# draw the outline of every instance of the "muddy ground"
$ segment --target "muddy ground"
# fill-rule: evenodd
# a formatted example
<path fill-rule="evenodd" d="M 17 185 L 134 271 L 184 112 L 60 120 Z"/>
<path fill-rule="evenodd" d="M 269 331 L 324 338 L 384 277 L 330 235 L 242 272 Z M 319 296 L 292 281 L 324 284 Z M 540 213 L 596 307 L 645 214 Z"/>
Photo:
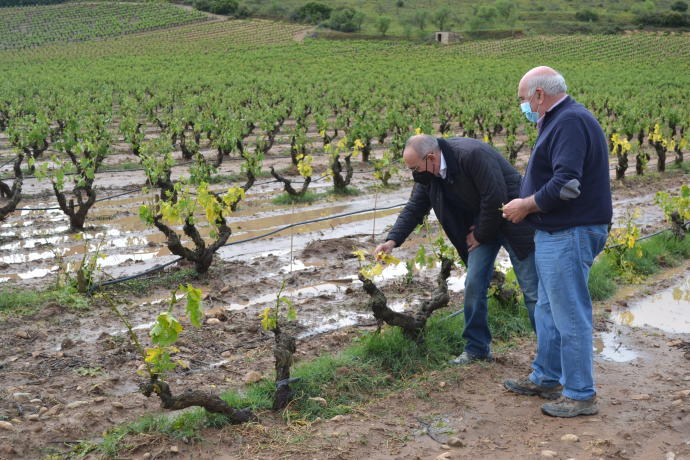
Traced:
<path fill-rule="evenodd" d="M 667 450 L 681 456 L 689 454 L 690 431 L 687 415 L 690 397 L 675 394 L 690 387 L 689 363 L 681 351 L 667 345 L 674 340 L 688 340 L 687 331 L 670 335 L 651 328 L 629 328 L 623 320 L 614 332 L 600 333 L 598 368 L 603 410 L 599 417 L 566 422 L 546 419 L 538 412 L 539 401 L 506 395 L 499 385 L 503 377 L 527 373 L 533 343 L 528 339 L 509 350 L 498 351 L 498 363 L 421 376 L 412 388 L 371 404 L 338 421 L 320 422 L 308 427 L 290 426 L 286 433 L 283 421 L 270 414 L 261 414 L 263 426 L 235 427 L 206 432 L 203 445 L 178 445 L 180 453 L 171 455 L 169 441 L 155 439 L 131 454 L 135 457 L 172 458 L 437 458 L 449 429 L 460 436 L 466 447 L 449 449 L 453 456 L 491 458 L 540 456 L 545 449 L 555 451 L 559 457 L 665 458 Z M 268 238 L 221 249 L 208 276 L 189 281 L 204 291 L 207 319 L 199 331 L 186 324 L 177 357 L 187 364 L 170 379 L 175 391 L 190 387 L 211 391 L 240 387 L 251 371 L 270 377 L 273 366 L 271 353 L 272 335 L 261 330 L 257 314 L 273 302 L 283 279 L 298 310 L 298 359 L 307 359 L 342 348 L 360 331 L 375 328 L 372 315 L 363 309 L 367 299 L 355 277 L 358 265 L 350 253 L 354 247 L 370 249 L 383 239 L 399 208 L 315 222 Z M 140 359 L 126 339 L 124 326 L 101 300 L 89 311 L 72 311 L 53 303 L 27 317 L 4 317 L 0 325 L 0 376 L 0 417 L 13 425 L 9 431 L 0 431 L 0 458 L 39 458 L 45 448 L 59 446 L 66 441 L 97 438 L 105 429 L 147 413 L 160 413 L 157 399 L 147 399 L 138 392 Z M 102 279 L 135 273 L 172 259 L 160 233 L 139 221 L 137 208 L 147 196 L 136 194 L 99 203 L 89 215 L 86 243 L 67 232 L 66 220 L 60 211 L 17 211 L 0 226 L 0 280 L 4 285 L 40 289 L 54 282 L 60 260 L 75 263 L 102 241 Z M 408 177 L 396 177 L 397 187 L 373 194 L 370 166 L 358 163 L 353 185 L 364 193 L 358 196 L 320 201 L 312 205 L 278 206 L 269 201 L 281 190 L 274 181 L 260 180 L 231 221 L 234 241 L 256 236 L 290 223 L 405 203 L 411 187 Z M 674 191 L 688 178 L 677 171 L 613 186 L 616 215 L 634 208 L 642 209 L 637 221 L 645 234 L 665 226 L 653 200 L 656 190 Z M 150 323 L 165 306 L 172 286 L 155 282 L 145 289 L 108 291 L 145 341 Z M 410 309 L 433 284 L 434 269 L 417 271 L 412 287 L 402 283 L 404 264 L 389 268 L 379 280 L 397 309 Z M 140 171 L 99 175 L 104 197 L 144 183 Z M 55 200 L 45 193 L 45 185 L 27 180 L 27 191 L 35 196 L 21 202 L 22 208 L 53 206 Z M 462 269 L 455 269 L 450 281 L 452 308 L 458 308 L 462 300 Z M 394 254 L 404 260 L 411 258 L 426 235 L 415 235 Z M 640 295 L 635 291 L 600 306 L 600 311 L 626 309 L 622 303 Z M 627 349 L 638 353 L 630 362 L 607 361 Z M 647 289 L 651 292 L 666 288 L 669 281 L 654 279 Z M 237 172 L 240 163 L 225 161 L 221 173 Z M 576 434 L 580 440 L 570 444 L 560 441 L 561 434 Z M 289 160 L 283 158 L 265 162 L 287 168 Z M 330 188 L 327 180 L 313 185 L 318 192 Z M 687 272 L 677 271 L 670 280 L 687 277 Z M 168 269 L 171 273 L 186 266 L 179 264 Z"/>

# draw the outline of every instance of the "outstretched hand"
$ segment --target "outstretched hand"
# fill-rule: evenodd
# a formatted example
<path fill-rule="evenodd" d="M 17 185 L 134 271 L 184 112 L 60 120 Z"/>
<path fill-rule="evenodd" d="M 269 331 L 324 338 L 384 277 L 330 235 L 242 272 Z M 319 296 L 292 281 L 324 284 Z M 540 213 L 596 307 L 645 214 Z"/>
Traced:
<path fill-rule="evenodd" d="M 378 259 L 380 253 L 388 254 L 392 254 L 391 253 L 393 249 L 396 245 L 395 241 L 391 240 L 389 240 L 377 246 L 374 251 L 374 256 Z"/>

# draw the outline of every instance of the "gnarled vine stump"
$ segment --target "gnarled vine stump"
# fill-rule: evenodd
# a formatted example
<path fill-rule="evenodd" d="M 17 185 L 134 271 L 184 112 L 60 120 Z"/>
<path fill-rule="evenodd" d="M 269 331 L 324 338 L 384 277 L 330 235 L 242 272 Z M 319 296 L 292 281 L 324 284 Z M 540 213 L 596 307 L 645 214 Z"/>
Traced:
<path fill-rule="evenodd" d="M 437 287 L 434 291 L 431 299 L 424 300 L 418 310 L 413 313 L 396 312 L 387 306 L 387 300 L 384 294 L 371 280 L 366 278 L 360 273 L 359 278 L 363 283 L 364 290 L 371 298 L 367 305 L 373 312 L 376 319 L 393 326 L 401 327 L 405 336 L 413 340 L 420 340 L 427 321 L 434 311 L 448 305 L 449 297 L 447 282 L 453 263 L 450 259 L 443 258 L 441 265 L 441 269 L 437 277 Z"/>
<path fill-rule="evenodd" d="M 223 415 L 227 417 L 232 424 L 237 424 L 258 421 L 257 417 L 248 409 L 236 409 L 231 407 L 223 400 L 219 396 L 198 391 L 187 390 L 187 391 L 178 396 L 173 396 L 169 385 L 165 382 L 154 378 L 149 382 L 141 386 L 141 390 L 144 395 L 149 397 L 154 393 L 158 396 L 161 401 L 161 407 L 167 410 L 179 410 L 194 406 L 202 407 L 209 412 Z"/>

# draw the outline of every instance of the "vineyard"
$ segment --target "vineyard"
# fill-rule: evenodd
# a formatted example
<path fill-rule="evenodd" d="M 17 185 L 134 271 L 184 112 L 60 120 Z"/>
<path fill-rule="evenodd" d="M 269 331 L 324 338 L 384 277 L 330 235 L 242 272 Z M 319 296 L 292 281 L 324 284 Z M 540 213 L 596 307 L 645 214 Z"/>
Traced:
<path fill-rule="evenodd" d="M 7 8 L 0 9 L 0 50 L 31 47 L 53 42 L 81 41 L 170 27 L 209 19 L 206 15 L 197 11 L 189 11 L 164 3 L 113 3 L 70 3 L 52 6 Z"/>
<path fill-rule="evenodd" d="M 352 458 L 379 450 L 385 456 L 437 458 L 439 447 L 466 425 L 466 455 L 479 458 L 538 455 L 542 448 L 511 431 L 512 451 L 503 451 L 497 437 L 487 444 L 487 424 L 521 424 L 517 406 L 503 400 L 505 421 L 487 401 L 462 416 L 438 414 L 439 407 L 463 405 L 447 390 L 467 388 L 484 395 L 488 383 L 464 381 L 444 363 L 462 347 L 462 316 L 447 316 L 462 306 L 464 269 L 431 216 L 390 259 L 373 260 L 369 253 L 384 237 L 410 193 L 413 182 L 400 157 L 406 140 L 412 133 L 473 137 L 490 143 L 522 172 L 537 134 L 518 109 L 517 81 L 532 65 L 547 64 L 564 73 L 572 96 L 596 114 L 610 141 L 615 223 L 608 250 L 593 271 L 592 296 L 603 302 L 620 286 L 649 283 L 649 289 L 674 287 L 653 276 L 663 268 L 685 278 L 690 247 L 687 234 L 690 131 L 690 35 L 561 36 L 465 43 L 446 47 L 387 42 L 294 41 L 307 27 L 259 20 L 213 21 L 166 27 L 200 19 L 164 4 L 146 3 L 155 22 L 142 16 L 127 32 L 167 26 L 159 30 L 88 42 L 33 46 L 41 42 L 77 40 L 125 33 L 100 21 L 90 37 L 33 34 L 21 45 L 0 52 L 0 298 L 0 336 L 6 345 L 0 357 L 4 388 L 0 392 L 0 455 L 37 458 L 96 456 L 167 459 L 185 451 L 206 459 L 227 451 L 236 458 L 311 458 L 324 453 Z M 491 319 L 502 371 L 525 368 L 532 348 L 528 317 L 510 291 L 509 280 L 492 291 Z M 665 442 L 679 454 L 688 453 L 679 436 L 668 433 L 646 446 L 636 446 L 616 430 L 643 430 L 643 416 L 632 410 L 617 420 L 612 404 L 601 434 L 612 439 L 588 444 L 587 454 L 616 455 L 622 442 L 635 458 L 643 458 Z M 685 359 L 666 343 L 684 344 L 690 329 L 676 334 L 647 334 L 634 344 L 660 348 L 654 354 L 665 368 L 681 370 Z M 687 394 L 670 408 L 652 393 L 650 405 L 673 434 L 687 426 Z M 613 364 L 600 365 L 613 394 L 617 374 L 632 386 L 654 371 L 623 372 Z M 374 435 L 357 426 L 369 410 L 386 421 Z M 664 379 L 656 391 L 684 391 L 690 378 L 680 370 L 678 389 Z M 113 3 L 97 17 L 126 13 L 129 3 Z M 52 23 L 69 4 L 40 8 Z M 413 421 L 402 409 L 418 399 L 423 407 Z M 475 373 L 495 383 L 496 372 L 478 366 Z M 388 416 L 385 399 L 368 406 L 373 398 L 399 398 Z M 583 454 L 581 445 L 559 447 L 571 457 Z M 604 312 L 599 319 L 605 340 L 610 320 Z M 405 419 L 393 437 L 388 431 L 397 418 Z M 507 257 L 499 259 L 508 280 Z M 547 437 L 549 425 L 534 428 Z"/>

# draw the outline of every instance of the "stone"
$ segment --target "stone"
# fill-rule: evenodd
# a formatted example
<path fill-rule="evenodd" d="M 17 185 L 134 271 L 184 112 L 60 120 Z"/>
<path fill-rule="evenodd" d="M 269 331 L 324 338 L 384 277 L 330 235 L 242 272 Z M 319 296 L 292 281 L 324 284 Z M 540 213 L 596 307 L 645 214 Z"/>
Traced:
<path fill-rule="evenodd" d="M 95 403 L 101 403 L 105 401 L 106 399 L 105 397 L 101 396 L 97 397 L 94 400 Z"/>
<path fill-rule="evenodd" d="M 6 444 L 4 444 L 0 449 L 4 454 L 13 456 L 18 454 L 17 453 L 16 449 L 10 445 Z"/>
<path fill-rule="evenodd" d="M 454 456 L 452 452 L 444 452 L 436 457 L 436 460 L 449 460 L 454 458 Z"/>
<path fill-rule="evenodd" d="M 337 415 L 328 420 L 330 420 L 332 422 L 340 422 L 345 421 L 350 417 L 340 414 L 342 415 Z"/>
<path fill-rule="evenodd" d="M 30 421 L 38 421 L 39 419 L 39 415 L 37 414 L 31 414 L 27 416 L 27 420 Z"/>
<path fill-rule="evenodd" d="M 54 416 L 61 412 L 61 410 L 65 407 L 61 404 L 57 404 L 51 408 L 43 415 L 48 416 Z"/>
<path fill-rule="evenodd" d="M 228 293 L 231 289 L 231 286 L 227 285 L 222 288 L 221 288 L 219 292 L 220 294 L 224 294 Z"/>
<path fill-rule="evenodd" d="M 142 455 L 142 460 L 147 460 L 151 458 L 152 456 L 153 455 L 149 452 L 147 452 Z"/>
<path fill-rule="evenodd" d="M 31 399 L 29 402 L 33 404 L 42 404 L 42 401 L 43 400 L 35 398 L 37 399 Z"/>
<path fill-rule="evenodd" d="M 679 398 L 685 398 L 690 397 L 690 389 L 686 389 L 688 390 L 683 390 L 676 393 L 676 396 Z"/>
<path fill-rule="evenodd" d="M 88 405 L 89 403 L 86 401 L 82 401 L 75 401 L 66 405 L 65 408 L 68 409 L 73 409 Z"/>
<path fill-rule="evenodd" d="M 676 458 L 676 456 L 674 452 L 670 452 L 670 451 L 666 453 L 665 460 L 675 460 Z"/>
<path fill-rule="evenodd" d="M 121 403 L 117 401 L 115 401 L 111 403 L 111 405 L 112 407 L 118 409 L 124 409 L 124 405 Z"/>
<path fill-rule="evenodd" d="M 16 337 L 24 339 L 28 339 L 29 338 L 29 334 L 28 332 L 24 330 L 20 330 L 15 333 Z"/>
<path fill-rule="evenodd" d="M 0 430 L 11 431 L 13 430 L 13 426 L 12 423 L 5 421 L 0 421 Z"/>
<path fill-rule="evenodd" d="M 579 441 L 579 437 L 577 435 L 573 434 L 565 434 L 561 437 L 561 441 L 570 442 L 577 442 Z"/>
<path fill-rule="evenodd" d="M 320 397 L 309 397 L 308 400 L 316 403 L 322 406 L 323 407 L 327 407 L 328 403 L 327 402 L 324 398 Z"/>
<path fill-rule="evenodd" d="M 16 392 L 12 394 L 12 399 L 17 402 L 27 402 L 31 400 L 31 395 L 30 393 L 20 392 Z"/>
<path fill-rule="evenodd" d="M 542 457 L 551 458 L 556 458 L 558 455 L 558 453 L 554 451 L 550 450 L 543 450 L 541 451 L 541 455 Z"/>
<path fill-rule="evenodd" d="M 49 409 L 46 407 L 44 406 L 39 409 L 39 416 L 41 416 L 47 413 Z"/>
<path fill-rule="evenodd" d="M 214 307 L 204 312 L 205 316 L 210 319 L 210 318 L 214 318 L 219 320 L 222 321 L 227 321 L 227 315 L 225 310 L 221 307 Z"/>
<path fill-rule="evenodd" d="M 221 320 L 217 318 L 208 318 L 206 322 L 207 325 L 217 325 L 221 323 Z"/>
<path fill-rule="evenodd" d="M 674 406 L 679 406 L 683 404 L 683 400 L 682 399 L 679 399 L 672 401 L 671 405 Z"/>
<path fill-rule="evenodd" d="M 651 397 L 647 394 L 636 394 L 638 395 L 634 395 L 630 398 L 633 400 L 649 400 L 650 398 Z"/>
<path fill-rule="evenodd" d="M 244 383 L 246 384 L 250 384 L 255 383 L 261 380 L 262 378 L 262 374 L 256 371 L 250 371 L 245 375 L 244 379 Z"/>
<path fill-rule="evenodd" d="M 173 445 L 174 446 L 171 446 L 169 450 L 170 452 L 175 454 L 179 453 L 179 448 L 177 446 Z"/>
<path fill-rule="evenodd" d="M 452 447 L 458 448 L 463 447 L 465 447 L 465 443 L 458 437 L 451 437 L 447 440 L 447 444 Z"/>
<path fill-rule="evenodd" d="M 439 382 L 438 386 L 440 387 L 438 388 L 442 388 L 446 387 L 447 383 L 445 381 L 441 381 L 442 382 Z"/>
<path fill-rule="evenodd" d="M 69 338 L 65 338 L 62 342 L 61 345 L 61 349 L 63 350 L 72 348 L 75 344 L 73 340 Z"/>

